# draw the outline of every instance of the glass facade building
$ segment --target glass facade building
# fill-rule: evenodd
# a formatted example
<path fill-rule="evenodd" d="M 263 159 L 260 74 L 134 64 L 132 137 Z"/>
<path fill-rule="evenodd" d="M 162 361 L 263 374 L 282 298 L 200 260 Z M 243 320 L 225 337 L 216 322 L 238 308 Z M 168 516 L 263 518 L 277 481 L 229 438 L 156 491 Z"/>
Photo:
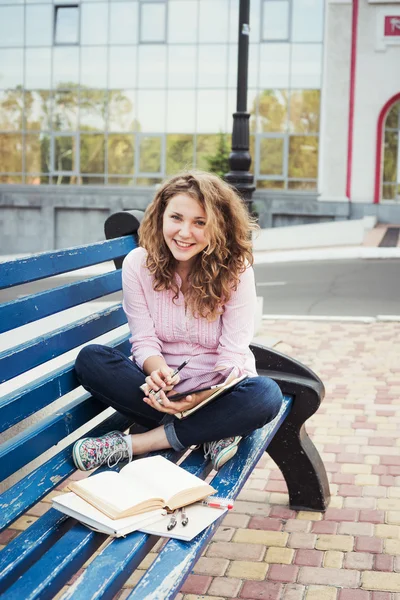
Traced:
<path fill-rule="evenodd" d="M 46 184 L 151 185 L 183 168 L 195 167 L 208 169 L 207 157 L 216 153 L 220 133 L 230 135 L 236 103 L 238 0 L 0 0 L 0 183 Z M 317 190 L 320 106 L 323 54 L 324 0 L 251 0 L 248 97 L 248 109 L 250 113 L 252 167 L 257 187 L 284 190 Z"/>

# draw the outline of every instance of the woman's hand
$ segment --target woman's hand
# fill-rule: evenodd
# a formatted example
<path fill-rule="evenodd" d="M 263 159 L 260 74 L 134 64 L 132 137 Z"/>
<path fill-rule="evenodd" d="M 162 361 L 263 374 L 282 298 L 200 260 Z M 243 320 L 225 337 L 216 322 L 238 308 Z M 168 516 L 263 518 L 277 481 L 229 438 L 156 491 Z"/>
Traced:
<path fill-rule="evenodd" d="M 173 392 L 167 396 L 163 390 L 157 394 L 162 403 L 161 403 L 151 395 L 144 398 L 144 402 L 161 412 L 173 415 L 190 409 L 196 406 L 208 398 L 215 390 L 206 390 L 206 391 L 193 394 L 187 396 L 183 399 L 176 401 L 171 401 L 173 396 Z"/>
<path fill-rule="evenodd" d="M 177 384 L 180 380 L 179 375 L 171 376 L 175 369 L 171 369 L 166 366 L 153 371 L 152 371 L 150 375 L 146 377 L 145 382 L 147 387 L 145 387 L 144 392 L 146 396 L 150 395 L 152 391 L 157 392 L 160 388 L 164 391 L 172 390 L 173 386 Z"/>

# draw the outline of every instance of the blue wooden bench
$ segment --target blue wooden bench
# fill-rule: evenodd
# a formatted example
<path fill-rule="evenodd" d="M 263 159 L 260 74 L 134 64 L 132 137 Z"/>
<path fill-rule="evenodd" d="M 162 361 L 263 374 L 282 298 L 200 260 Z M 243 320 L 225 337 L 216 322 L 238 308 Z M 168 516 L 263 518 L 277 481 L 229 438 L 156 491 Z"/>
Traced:
<path fill-rule="evenodd" d="M 119 414 L 108 411 L 79 386 L 74 371 L 72 356 L 61 364 L 50 362 L 79 347 L 103 335 L 108 335 L 107 343 L 129 354 L 128 333 L 124 314 L 119 301 L 82 317 L 64 315 L 59 312 L 77 307 L 121 290 L 121 266 L 123 257 L 136 246 L 136 232 L 139 222 L 134 212 L 113 214 L 106 223 L 106 236 L 113 239 L 91 245 L 49 252 L 0 264 L 0 290 L 40 280 L 111 260 L 115 260 L 116 270 L 0 304 L 0 342 L 8 341 L 8 348 L 0 352 L 0 478 L 6 488 L 0 497 L 0 531 L 8 527 L 72 474 L 75 469 L 71 456 L 74 432 L 96 416 L 98 422 L 88 427 L 90 433 L 100 434 L 113 429 L 125 429 L 136 426 Z M 236 497 L 263 453 L 267 451 L 280 467 L 287 483 L 291 506 L 296 509 L 324 511 L 329 500 L 329 488 L 324 467 L 316 450 L 306 433 L 304 423 L 317 409 L 324 394 L 323 384 L 313 372 L 299 363 L 274 351 L 254 345 L 259 373 L 269 375 L 278 382 L 285 396 L 282 408 L 275 421 L 243 440 L 235 457 L 214 477 L 212 483 L 221 497 Z M 0 594 L 3 600 L 17 600 L 53 598 L 99 548 L 106 539 L 105 535 L 94 532 L 51 508 L 0 551 Z M 115 539 L 100 552 L 62 597 L 82 600 L 113 597 L 157 541 L 156 537 L 136 532 L 124 538 Z M 217 527 L 218 521 L 191 542 L 169 540 L 128 598 L 162 600 L 174 597 Z M 210 472 L 210 464 L 200 451 L 193 451 L 184 460 L 183 467 L 205 479 Z M 27 341 L 21 339 L 20 327 L 27 327 L 35 322 L 36 333 Z M 18 480 L 19 475 L 31 461 L 45 454 L 38 466 Z M 51 315 L 60 320 L 52 330 L 44 334 L 46 319 Z M 170 450 L 163 455 L 176 462 L 182 456 Z M 49 413 L 35 421 L 35 414 L 47 409 Z M 16 385 L 1 392 L 15 378 Z M 59 399 L 72 392 L 73 398 Z M 52 403 L 57 402 L 56 410 L 52 411 Z"/>

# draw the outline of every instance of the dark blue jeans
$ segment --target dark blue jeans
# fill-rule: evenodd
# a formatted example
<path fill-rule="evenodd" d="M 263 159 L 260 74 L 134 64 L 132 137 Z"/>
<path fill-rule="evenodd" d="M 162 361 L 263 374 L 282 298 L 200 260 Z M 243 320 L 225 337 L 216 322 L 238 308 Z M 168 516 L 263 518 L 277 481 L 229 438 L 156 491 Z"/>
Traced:
<path fill-rule="evenodd" d="M 279 412 L 282 401 L 282 394 L 277 384 L 267 377 L 251 377 L 236 385 L 233 390 L 217 399 L 187 418 L 182 420 L 158 411 L 143 402 L 144 393 L 138 388 L 145 382 L 145 375 L 134 362 L 117 350 L 102 345 L 88 345 L 81 350 L 76 359 L 75 368 L 77 376 L 83 387 L 104 404 L 133 419 L 137 423 L 149 429 L 164 425 L 166 435 L 172 449 L 181 450 L 187 447 L 234 436 L 244 436 L 270 422 Z"/>

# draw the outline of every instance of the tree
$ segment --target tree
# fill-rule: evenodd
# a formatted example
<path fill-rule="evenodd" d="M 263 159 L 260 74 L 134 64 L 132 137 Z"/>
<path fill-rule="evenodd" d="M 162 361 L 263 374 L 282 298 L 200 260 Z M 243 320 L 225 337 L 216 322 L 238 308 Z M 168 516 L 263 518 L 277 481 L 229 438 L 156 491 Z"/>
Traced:
<path fill-rule="evenodd" d="M 208 165 L 208 169 L 212 172 L 223 178 L 227 172 L 228 173 L 230 169 L 229 164 L 229 158 L 230 150 L 226 134 L 222 132 L 219 133 L 218 145 L 216 151 L 214 155 L 210 155 L 205 157 Z"/>

